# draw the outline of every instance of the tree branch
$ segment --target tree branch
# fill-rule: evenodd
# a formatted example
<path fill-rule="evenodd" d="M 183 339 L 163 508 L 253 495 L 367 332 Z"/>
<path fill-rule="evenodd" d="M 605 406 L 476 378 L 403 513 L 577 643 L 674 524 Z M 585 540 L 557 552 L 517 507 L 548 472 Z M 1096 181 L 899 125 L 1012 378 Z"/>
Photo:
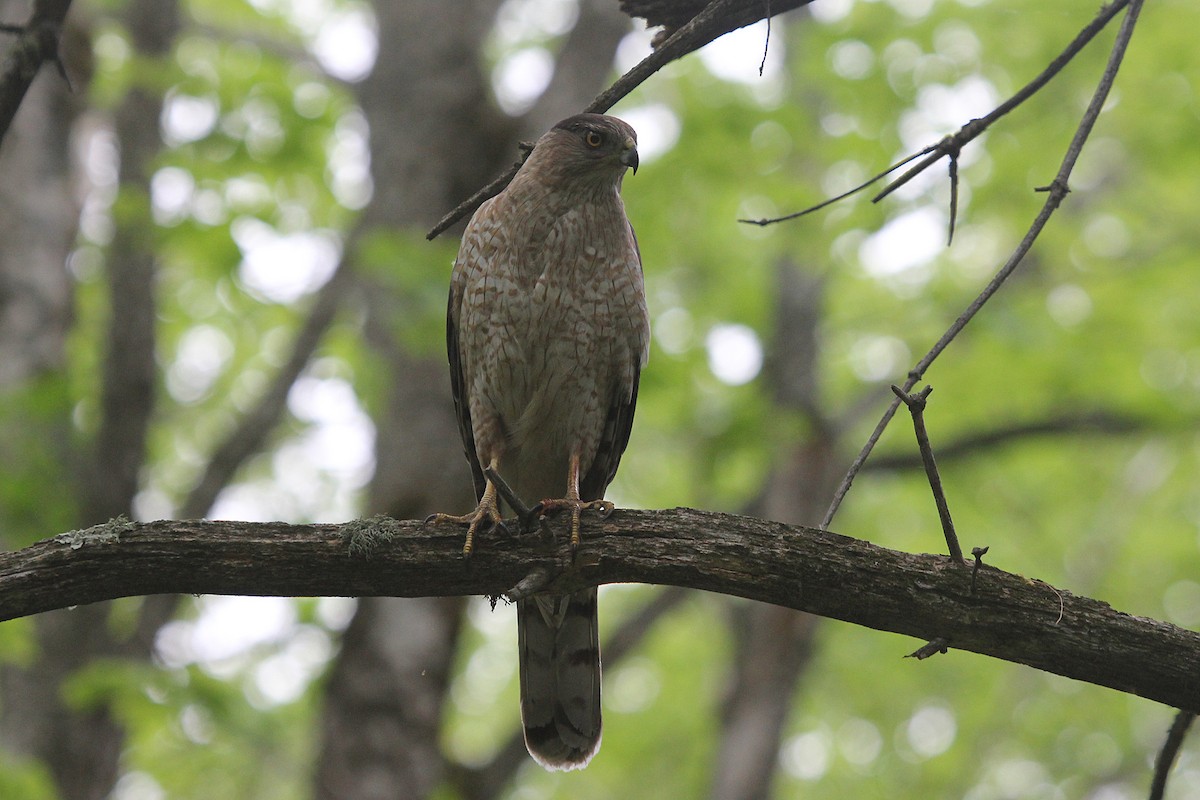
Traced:
<path fill-rule="evenodd" d="M 778 6 L 774 8 L 757 0 L 713 0 L 700 5 L 697 13 L 677 29 L 670 29 L 670 34 L 647 56 L 596 97 L 583 111 L 591 113 L 604 113 L 667 64 L 693 52 L 730 31 L 808 3 L 813 0 L 778 0 Z M 431 241 L 459 220 L 472 213 L 483 203 L 503 190 L 513 178 L 528 155 L 527 149 L 508 170 L 449 212 L 427 233 L 426 238 Z M 641 15 L 641 11 L 630 11 L 626 12 Z"/>
<path fill-rule="evenodd" d="M 917 364 L 910 371 L 901 389 L 906 392 L 912 389 L 933 363 L 998 290 L 1021 263 L 1056 210 L 1069 192 L 1069 178 L 1109 94 L 1129 43 L 1142 6 L 1142 0 L 1128 0 L 1128 7 L 1099 83 L 1069 145 L 1054 179 L 1050 184 L 1036 190 L 1048 193 L 1046 201 L 1018 246 L 989 283 Z M 850 487 L 901 403 L 897 397 L 891 403 L 846 473 L 834 496 L 821 524 L 822 529 L 828 527 Z"/>
<path fill-rule="evenodd" d="M 937 458 L 943 462 L 991 451 L 1011 442 L 1022 442 L 1036 437 L 1073 435 L 1085 433 L 1108 435 L 1119 435 L 1160 430 L 1151 420 L 1104 410 L 1082 412 L 1070 412 L 1035 420 L 1009 423 L 993 428 L 974 431 L 938 447 Z M 863 472 L 921 468 L 923 464 L 922 455 L 906 452 L 878 455 L 864 466 Z"/>
<path fill-rule="evenodd" d="M 1012 96 L 983 117 L 970 120 L 956 132 L 893 165 L 850 190 L 804 209 L 775 218 L 747 219 L 737 220 L 743 223 L 765 226 L 802 217 L 855 194 L 918 158 L 926 157 L 874 196 L 871 201 L 876 204 L 942 158 L 949 157 L 951 186 L 950 237 L 952 241 L 957 205 L 957 157 L 962 148 L 988 130 L 994 123 L 1033 96 L 1062 71 L 1069 62 L 1122 10 L 1127 6 L 1130 0 L 1115 0 L 1099 10 L 1096 16 L 1045 69 Z"/>
<path fill-rule="evenodd" d="M 708 0 L 620 0 L 620 8 L 626 15 L 645 19 L 647 27 L 663 26 L 668 35 L 698 16 L 709 5 Z M 808 4 L 811 0 L 735 0 L 726 3 L 720 13 L 714 16 L 710 24 L 715 31 L 719 31 L 712 38 L 733 30 Z"/>
<path fill-rule="evenodd" d="M 27 25 L 20 29 L 5 25 L 4 32 L 16 34 L 18 39 L 9 49 L 0 68 L 0 141 L 1 143 L 28 89 L 39 71 L 42 64 L 48 61 L 59 63 L 58 46 L 63 24 L 72 0 L 37 0 Z"/>
<path fill-rule="evenodd" d="M 939 515 L 951 560 L 961 564 L 965 563 L 948 505 L 940 475 L 924 421 L 924 410 L 933 386 L 929 386 L 915 395 L 911 395 L 892 384 L 891 389 L 909 409 L 913 422 L 919 450 Z"/>
<path fill-rule="evenodd" d="M 1185 739 L 1188 730 L 1194 721 L 1196 716 L 1195 711 L 1179 711 L 1174 719 L 1166 739 L 1156 759 L 1154 775 L 1148 800 L 1162 800 L 1165 794 L 1166 786 L 1172 766 Z"/>
<path fill-rule="evenodd" d="M 46 540 L 19 551 L 0 554 L 0 620 L 124 596 L 170 592 L 286 596 L 438 596 L 505 593 L 535 568 L 548 571 L 552 591 L 570 591 L 607 582 L 635 582 L 681 586 L 743 597 L 930 641 L 941 637 L 951 648 L 979 653 L 1137 695 L 1183 709 L 1200 711 L 1200 633 L 1115 611 L 1106 604 L 983 564 L 973 594 L 971 570 L 941 556 L 906 554 L 822 530 L 691 509 L 659 511 L 619 511 L 607 520 L 589 520 L 589 534 L 573 563 L 564 536 L 552 547 L 539 535 L 486 540 L 468 563 L 461 559 L 462 531 L 450 525 L 425 531 L 420 523 L 379 517 L 338 526 L 206 521 L 114 522 Z"/>

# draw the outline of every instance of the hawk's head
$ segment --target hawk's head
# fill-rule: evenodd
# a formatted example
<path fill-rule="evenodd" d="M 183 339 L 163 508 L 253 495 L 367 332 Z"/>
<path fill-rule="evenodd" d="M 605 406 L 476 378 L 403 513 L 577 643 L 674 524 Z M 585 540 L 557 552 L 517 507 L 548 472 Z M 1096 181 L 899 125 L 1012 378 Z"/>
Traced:
<path fill-rule="evenodd" d="M 631 167 L 636 172 L 638 165 L 637 138 L 633 128 L 619 118 L 598 114 L 579 114 L 561 121 L 539 139 L 529 160 L 563 178 L 606 179 L 618 182 L 626 169 Z"/>
<path fill-rule="evenodd" d="M 599 165 L 609 165 L 620 171 L 629 166 L 636 172 L 638 164 L 637 139 L 635 130 L 622 120 L 611 116 L 596 114 L 579 114 L 559 122 L 550 132 L 566 151 L 582 161 Z"/>

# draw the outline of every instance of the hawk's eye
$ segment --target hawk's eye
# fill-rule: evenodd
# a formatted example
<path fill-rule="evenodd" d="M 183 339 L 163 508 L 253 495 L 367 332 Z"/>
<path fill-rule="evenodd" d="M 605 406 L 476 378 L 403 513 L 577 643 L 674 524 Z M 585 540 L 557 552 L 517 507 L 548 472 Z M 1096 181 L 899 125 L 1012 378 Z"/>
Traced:
<path fill-rule="evenodd" d="M 584 139 L 587 145 L 592 148 L 597 148 L 603 143 L 603 137 L 596 131 L 589 130 L 585 135 Z"/>

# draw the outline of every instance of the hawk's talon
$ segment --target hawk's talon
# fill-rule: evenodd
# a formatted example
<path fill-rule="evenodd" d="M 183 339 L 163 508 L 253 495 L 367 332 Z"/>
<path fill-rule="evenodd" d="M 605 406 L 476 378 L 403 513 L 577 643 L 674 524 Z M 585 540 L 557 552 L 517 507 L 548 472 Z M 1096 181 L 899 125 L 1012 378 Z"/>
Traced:
<path fill-rule="evenodd" d="M 573 559 L 581 544 L 581 515 L 584 510 L 592 510 L 597 511 L 602 519 L 606 519 L 615 509 L 615 505 L 610 501 L 605 500 L 583 501 L 576 498 L 568 498 L 545 499 L 535 505 L 530 511 L 531 516 L 536 516 L 539 521 L 544 521 L 548 515 L 569 509 L 571 513 L 570 534 L 569 543 Z"/>
<path fill-rule="evenodd" d="M 466 537 L 462 553 L 464 559 L 469 559 L 473 551 L 475 535 L 484 521 L 488 523 L 484 530 L 487 534 L 502 531 L 504 535 L 508 535 L 508 530 L 496 508 L 494 500 L 489 503 L 486 497 L 473 512 L 461 516 L 442 513 L 434 513 L 425 519 L 423 526 L 427 527 L 432 523 L 440 523 L 447 522 L 468 526 Z"/>

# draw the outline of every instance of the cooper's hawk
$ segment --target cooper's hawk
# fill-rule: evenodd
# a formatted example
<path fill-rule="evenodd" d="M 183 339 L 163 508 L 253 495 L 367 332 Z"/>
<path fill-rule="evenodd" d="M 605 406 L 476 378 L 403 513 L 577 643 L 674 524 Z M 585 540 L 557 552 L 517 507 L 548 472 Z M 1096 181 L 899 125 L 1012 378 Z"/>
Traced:
<path fill-rule="evenodd" d="M 602 499 L 628 441 L 641 369 L 648 359 L 649 325 L 638 246 L 619 193 L 625 170 L 638 167 L 635 132 L 627 123 L 610 116 L 584 114 L 565 119 L 541 137 L 505 191 L 479 207 L 466 229 L 453 270 L 448 311 L 448 348 L 454 399 L 479 502 L 475 512 L 461 517 L 433 516 L 469 525 L 463 554 L 470 555 L 477 531 L 494 529 L 501 517 L 497 489 L 482 470 L 490 465 L 521 498 L 540 501 L 539 512 L 570 510 L 571 547 L 578 547 L 581 510 L 609 511 L 613 505 Z M 601 735 L 600 676 L 595 588 L 567 595 L 541 594 L 518 602 L 520 690 L 525 739 L 531 755 L 547 769 L 583 768 L 598 749 Z"/>

